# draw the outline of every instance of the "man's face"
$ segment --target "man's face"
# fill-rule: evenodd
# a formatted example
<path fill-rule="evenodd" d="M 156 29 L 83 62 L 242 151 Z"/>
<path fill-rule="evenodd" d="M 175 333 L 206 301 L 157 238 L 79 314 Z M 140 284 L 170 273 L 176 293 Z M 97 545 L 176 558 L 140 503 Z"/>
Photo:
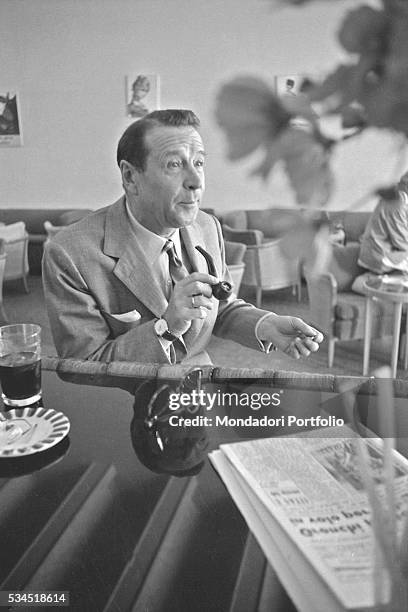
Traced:
<path fill-rule="evenodd" d="M 137 172 L 137 180 L 136 215 L 139 221 L 146 227 L 157 234 L 165 236 L 175 229 L 191 224 L 196 218 L 205 187 L 204 166 L 205 153 L 201 137 L 193 127 L 185 126 L 181 127 L 161 126 L 156 126 L 146 133 L 145 140 L 148 152 L 145 170 Z"/>

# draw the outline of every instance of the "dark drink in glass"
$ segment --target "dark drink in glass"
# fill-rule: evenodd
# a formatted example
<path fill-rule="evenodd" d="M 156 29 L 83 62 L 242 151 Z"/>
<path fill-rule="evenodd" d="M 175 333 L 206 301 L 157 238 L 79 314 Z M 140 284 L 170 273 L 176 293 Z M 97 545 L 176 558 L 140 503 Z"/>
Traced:
<path fill-rule="evenodd" d="M 7 399 L 14 400 L 26 400 L 35 396 L 38 400 L 41 393 L 41 361 L 35 353 L 26 351 L 24 352 L 10 354 L 0 357 L 0 378 L 2 386 L 3 394 Z"/>
<path fill-rule="evenodd" d="M 2 388 L 2 398 L 5 405 L 11 407 L 20 408 L 34 404 L 41 398 L 41 364 L 40 341 L 40 327 L 33 324 L 17 324 L 0 327 L 0 380 Z"/>

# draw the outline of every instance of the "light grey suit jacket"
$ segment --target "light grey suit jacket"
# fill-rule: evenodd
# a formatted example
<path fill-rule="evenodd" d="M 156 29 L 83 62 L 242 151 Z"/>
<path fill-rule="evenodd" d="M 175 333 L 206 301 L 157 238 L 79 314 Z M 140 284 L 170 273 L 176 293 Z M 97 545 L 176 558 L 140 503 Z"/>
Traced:
<path fill-rule="evenodd" d="M 108 361 L 124 361 L 168 363 L 170 359 L 154 332 L 154 320 L 164 314 L 168 304 L 164 293 L 129 224 L 123 197 L 114 204 L 92 213 L 77 223 L 64 229 L 45 245 L 43 264 L 43 282 L 49 318 L 57 351 L 61 357 Z M 212 333 L 234 340 L 253 348 L 260 348 L 254 333 L 256 322 L 265 312 L 235 298 L 222 303 L 213 298 L 213 307 L 206 319 L 194 321 L 183 337 L 187 350 L 180 361 L 200 364 L 211 362 L 205 350 Z M 213 217 L 200 211 L 194 224 L 181 229 L 181 234 L 193 271 L 208 272 L 206 262 L 194 247 L 200 245 L 213 256 L 219 277 L 228 278 L 224 255 L 223 239 L 218 221 Z"/>

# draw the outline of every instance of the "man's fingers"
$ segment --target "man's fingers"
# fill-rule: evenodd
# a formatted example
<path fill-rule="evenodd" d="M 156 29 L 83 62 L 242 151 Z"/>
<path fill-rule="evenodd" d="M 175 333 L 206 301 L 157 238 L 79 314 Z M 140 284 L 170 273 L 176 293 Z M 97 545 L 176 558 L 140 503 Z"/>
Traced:
<path fill-rule="evenodd" d="M 218 283 L 219 279 L 207 273 L 194 272 L 183 279 L 177 284 L 184 286 L 197 282 L 202 283 L 209 285 L 213 285 Z"/>
<path fill-rule="evenodd" d="M 214 279 L 218 283 L 219 281 L 210 275 L 205 274 L 200 274 L 200 278 L 201 277 L 205 277 L 204 279 L 196 278 L 200 273 L 196 273 L 193 275 L 191 275 L 180 281 L 175 285 L 175 290 L 185 295 L 190 296 L 198 295 L 202 294 L 209 298 L 212 296 L 212 290 L 211 285 L 215 284 L 213 283 Z M 210 278 L 211 282 L 208 282 Z"/>
<path fill-rule="evenodd" d="M 187 298 L 188 304 L 191 309 L 193 309 L 204 308 L 208 310 L 212 310 L 213 306 L 211 299 L 210 299 L 204 295 L 194 295 L 192 296 Z"/>
<path fill-rule="evenodd" d="M 309 356 L 311 351 L 305 346 L 305 341 L 297 336 L 294 341 L 294 346 L 297 350 L 300 356 L 304 357 L 308 357 Z"/>
<path fill-rule="evenodd" d="M 323 333 L 313 328 L 312 329 L 315 333 L 313 337 L 312 336 L 312 341 L 319 344 L 324 341 L 324 337 Z"/>
<path fill-rule="evenodd" d="M 310 352 L 314 352 L 318 351 L 319 347 L 319 342 L 317 341 L 313 338 L 303 338 L 302 340 L 304 345 L 309 351 Z"/>
<path fill-rule="evenodd" d="M 295 359 L 299 359 L 300 357 L 301 356 L 299 351 L 295 342 L 292 342 L 288 347 L 286 351 L 285 352 L 290 356 Z"/>
<path fill-rule="evenodd" d="M 309 325 L 300 319 L 296 318 L 294 326 L 300 337 L 304 338 L 308 338 L 312 339 L 315 343 L 321 343 L 324 338 L 323 334 L 315 328 Z"/>
<path fill-rule="evenodd" d="M 206 283 L 206 284 L 198 281 L 194 281 L 194 282 L 189 284 L 185 287 L 185 291 L 187 291 L 188 295 L 195 296 L 203 295 L 207 297 L 207 298 L 211 298 L 212 294 L 212 290 L 210 285 Z"/>
<path fill-rule="evenodd" d="M 207 310 L 204 306 L 201 306 L 190 309 L 190 318 L 193 319 L 205 319 L 207 316 Z"/>

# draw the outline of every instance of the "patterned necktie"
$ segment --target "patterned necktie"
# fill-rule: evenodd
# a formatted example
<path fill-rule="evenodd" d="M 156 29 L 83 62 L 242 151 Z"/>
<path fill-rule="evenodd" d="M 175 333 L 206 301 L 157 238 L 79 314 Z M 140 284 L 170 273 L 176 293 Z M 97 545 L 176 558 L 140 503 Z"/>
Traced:
<path fill-rule="evenodd" d="M 169 260 L 169 271 L 173 284 L 180 281 L 186 277 L 188 273 L 181 260 L 177 255 L 176 250 L 174 244 L 172 240 L 168 239 L 164 247 L 164 251 L 167 252 Z"/>
<path fill-rule="evenodd" d="M 163 250 L 168 253 L 169 263 L 169 271 L 173 286 L 177 282 L 185 278 L 188 274 L 187 270 L 178 256 L 174 244 L 172 240 L 168 239 Z M 178 363 L 186 356 L 186 350 L 185 343 L 178 339 L 173 342 L 173 348 L 176 354 L 176 362 Z M 171 291 L 166 295 L 169 300 Z"/>

